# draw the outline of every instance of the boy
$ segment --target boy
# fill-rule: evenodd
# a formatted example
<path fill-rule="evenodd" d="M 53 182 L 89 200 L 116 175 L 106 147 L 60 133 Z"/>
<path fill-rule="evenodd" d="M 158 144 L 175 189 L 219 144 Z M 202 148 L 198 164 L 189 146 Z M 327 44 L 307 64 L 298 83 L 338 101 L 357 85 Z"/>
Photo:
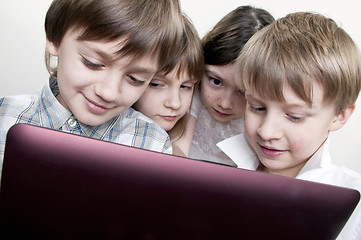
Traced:
<path fill-rule="evenodd" d="M 245 117 L 245 139 L 242 135 L 220 142 L 219 146 L 241 167 L 268 173 L 357 189 L 361 192 L 361 175 L 349 169 L 333 165 L 328 149 L 328 137 L 330 132 L 338 130 L 347 122 L 354 110 L 356 100 L 360 91 L 361 59 L 359 51 L 349 35 L 332 20 L 321 15 L 301 12 L 287 15 L 255 34 L 245 46 L 236 63 L 236 78 L 240 89 L 244 90 L 247 102 Z M 354 212 L 339 235 L 338 239 L 361 239 L 361 207 L 357 206 Z M 237 152 L 227 149 L 237 146 Z"/>
<path fill-rule="evenodd" d="M 2 162 L 3 157 L 6 134 L 11 126 L 18 123 L 27 123 L 71 133 L 99 139 L 162 152 L 171 153 L 172 149 L 168 134 L 150 119 L 130 108 L 135 101 L 142 95 L 155 73 L 161 70 L 165 71 L 173 69 L 173 56 L 177 55 L 180 49 L 177 45 L 185 29 L 178 0 L 54 0 L 48 10 L 45 21 L 45 27 L 47 42 L 47 52 L 46 57 L 48 69 L 51 75 L 49 85 L 45 86 L 40 94 L 25 96 L 5 97 L 0 99 L 0 157 Z M 54 57 L 57 63 L 55 67 L 51 64 Z"/>

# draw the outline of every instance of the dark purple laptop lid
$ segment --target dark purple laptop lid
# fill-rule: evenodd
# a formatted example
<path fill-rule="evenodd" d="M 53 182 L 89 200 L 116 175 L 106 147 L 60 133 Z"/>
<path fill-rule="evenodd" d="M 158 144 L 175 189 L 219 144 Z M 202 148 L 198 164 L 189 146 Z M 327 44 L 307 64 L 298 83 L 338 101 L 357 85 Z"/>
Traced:
<path fill-rule="evenodd" d="M 54 239 L 73 239 L 86 238 L 109 239 L 335 239 L 359 201 L 360 193 L 355 190 L 260 173 L 130 147 L 23 124 L 19 124 L 11 128 L 7 137 L 1 184 L 0 203 L 1 236 Z"/>

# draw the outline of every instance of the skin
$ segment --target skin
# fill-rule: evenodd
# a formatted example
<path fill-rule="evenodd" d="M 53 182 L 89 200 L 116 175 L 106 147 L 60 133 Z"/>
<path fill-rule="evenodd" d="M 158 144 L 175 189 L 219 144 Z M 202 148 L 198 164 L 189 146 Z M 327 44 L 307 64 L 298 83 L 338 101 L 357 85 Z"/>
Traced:
<path fill-rule="evenodd" d="M 312 105 L 308 104 L 296 95 L 292 89 L 287 85 L 284 89 L 285 102 L 279 102 L 264 98 L 258 95 L 256 91 L 247 90 L 246 94 L 247 104 L 245 122 L 245 132 L 249 142 L 256 153 L 261 163 L 259 170 L 273 174 L 291 177 L 296 177 L 308 160 L 322 145 L 326 140 L 330 132 L 341 128 L 347 121 L 354 110 L 354 106 L 349 107 L 339 114 L 336 114 L 334 104 L 327 105 L 322 102 L 323 96 L 323 88 L 314 82 L 313 89 L 313 101 Z"/>
<path fill-rule="evenodd" d="M 239 118 L 243 116 L 245 112 L 246 101 L 243 94 L 239 90 L 236 85 L 235 80 L 234 68 L 234 64 L 229 64 L 224 66 L 212 65 L 206 65 L 206 72 L 201 82 L 201 99 L 204 105 L 210 113 L 214 119 L 220 122 L 225 123 L 237 118 Z"/>
<path fill-rule="evenodd" d="M 92 126 L 100 125 L 120 114 L 134 104 L 140 97 L 146 89 L 150 81 L 156 72 L 157 66 L 149 55 L 132 62 L 130 57 L 119 57 L 116 53 L 119 49 L 122 43 L 122 39 L 107 42 L 103 41 L 81 41 L 78 39 L 81 33 L 81 29 L 70 29 L 63 38 L 59 46 L 57 46 L 48 40 L 47 43 L 47 49 L 50 54 L 58 57 L 58 67 L 57 76 L 59 89 L 60 93 L 57 97 L 58 101 L 66 108 L 71 111 L 78 120 L 84 124 Z"/>
<path fill-rule="evenodd" d="M 183 72 L 177 77 L 177 68 L 176 68 L 165 76 L 161 74 L 154 76 L 145 92 L 138 101 L 134 104 L 134 108 L 150 118 L 167 131 L 171 130 L 175 125 L 187 112 L 191 104 L 195 84 L 196 80 L 189 78 L 187 74 Z"/>

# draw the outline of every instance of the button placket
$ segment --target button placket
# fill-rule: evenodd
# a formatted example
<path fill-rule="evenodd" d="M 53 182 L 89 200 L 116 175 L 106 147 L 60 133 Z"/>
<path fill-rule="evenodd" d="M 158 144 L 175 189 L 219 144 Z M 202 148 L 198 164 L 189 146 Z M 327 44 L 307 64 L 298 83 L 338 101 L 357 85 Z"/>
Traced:
<path fill-rule="evenodd" d="M 73 128 L 77 125 L 77 121 L 75 119 L 71 118 L 67 121 L 70 127 Z"/>

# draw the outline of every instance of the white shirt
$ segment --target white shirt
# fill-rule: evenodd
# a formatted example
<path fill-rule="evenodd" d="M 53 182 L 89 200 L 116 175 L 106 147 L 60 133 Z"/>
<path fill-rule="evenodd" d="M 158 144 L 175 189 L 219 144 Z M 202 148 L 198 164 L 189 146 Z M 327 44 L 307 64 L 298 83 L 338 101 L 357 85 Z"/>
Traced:
<path fill-rule="evenodd" d="M 310 181 L 351 188 L 355 189 L 361 192 L 361 175 L 356 172 L 344 167 L 340 167 L 333 164 L 329 150 L 329 144 L 330 140 L 328 139 L 321 147 L 308 161 L 296 177 L 298 179 L 306 180 Z M 259 164 L 259 160 L 246 139 L 245 134 L 240 134 L 224 140 L 218 143 L 216 145 L 236 163 L 238 167 L 250 170 L 256 170 Z M 339 240 L 361 240 L 361 207 L 359 202 L 353 213 L 342 230 L 337 238 Z"/>

